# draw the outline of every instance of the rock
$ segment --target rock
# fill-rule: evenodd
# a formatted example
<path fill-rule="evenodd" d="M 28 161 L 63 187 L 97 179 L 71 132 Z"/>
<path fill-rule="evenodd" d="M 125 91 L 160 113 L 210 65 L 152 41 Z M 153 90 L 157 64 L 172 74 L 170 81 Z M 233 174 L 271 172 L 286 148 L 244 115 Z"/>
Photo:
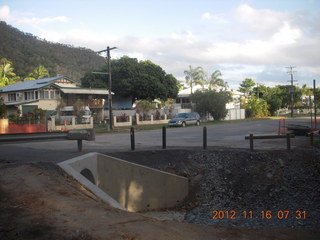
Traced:
<path fill-rule="evenodd" d="M 266 173 L 268 174 L 266 175 L 268 179 L 271 179 L 273 176 L 273 174 L 269 172 L 270 173 Z"/>

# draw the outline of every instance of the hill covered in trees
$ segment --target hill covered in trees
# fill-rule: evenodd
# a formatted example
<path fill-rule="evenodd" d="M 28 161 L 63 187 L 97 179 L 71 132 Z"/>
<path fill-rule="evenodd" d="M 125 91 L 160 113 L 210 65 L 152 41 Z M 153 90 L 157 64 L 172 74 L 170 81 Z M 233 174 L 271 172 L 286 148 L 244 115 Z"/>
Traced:
<path fill-rule="evenodd" d="M 105 63 L 103 57 L 97 55 L 94 51 L 84 48 L 78 48 L 68 45 L 57 43 L 53 43 L 39 38 L 28 33 L 25 33 L 1 21 L 0 24 L 0 58 L 5 58 L 11 61 L 15 73 L 22 78 L 26 77 L 40 64 L 44 66 L 49 72 L 50 76 L 61 75 L 66 75 L 78 81 L 83 76 L 85 72 L 90 71 L 91 69 L 100 67 Z"/>

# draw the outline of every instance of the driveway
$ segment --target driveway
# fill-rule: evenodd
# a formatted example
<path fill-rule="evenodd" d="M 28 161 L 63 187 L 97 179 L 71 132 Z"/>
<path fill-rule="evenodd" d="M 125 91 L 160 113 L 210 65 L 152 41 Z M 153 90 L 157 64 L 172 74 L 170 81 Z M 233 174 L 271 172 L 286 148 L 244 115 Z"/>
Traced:
<path fill-rule="evenodd" d="M 96 135 L 96 140 L 91 142 L 84 141 L 82 154 L 77 152 L 77 142 L 67 140 L 61 141 L 21 142 L 6 144 L 0 144 L 0 161 L 23 161 L 25 158 L 32 162 L 45 161 L 51 161 L 58 162 L 89 152 L 98 152 L 105 153 L 119 151 L 130 151 L 130 136 L 128 133 L 124 134 L 111 134 L 107 133 Z M 277 134 L 278 128 L 278 120 L 261 120 L 259 121 L 253 121 L 233 123 L 229 123 L 207 126 L 207 142 L 208 148 L 221 147 L 244 148 L 249 148 L 249 144 L 248 140 L 244 140 L 244 136 L 251 133 L 256 134 Z M 174 128 L 167 128 L 167 148 L 202 148 L 202 142 L 203 126 L 198 127 Z M 154 131 L 135 132 L 136 150 L 162 149 L 162 130 L 152 130 Z M 286 149 L 286 139 L 269 140 L 257 140 L 254 143 L 256 149 Z M 310 118 L 302 118 L 288 119 L 286 124 L 297 124 L 310 125 Z M 309 143 L 309 139 L 305 137 L 297 137 L 291 141 L 293 146 Z"/>

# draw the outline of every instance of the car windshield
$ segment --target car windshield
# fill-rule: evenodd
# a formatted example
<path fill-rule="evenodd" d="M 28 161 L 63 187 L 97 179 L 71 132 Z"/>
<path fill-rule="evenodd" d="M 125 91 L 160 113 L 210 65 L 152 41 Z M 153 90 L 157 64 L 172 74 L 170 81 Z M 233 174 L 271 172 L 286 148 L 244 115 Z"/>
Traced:
<path fill-rule="evenodd" d="M 83 110 L 81 113 L 84 115 L 91 115 L 91 111 L 89 110 Z"/>
<path fill-rule="evenodd" d="M 176 118 L 186 118 L 187 117 L 187 113 L 178 113 L 180 114 L 176 114 L 175 117 Z"/>

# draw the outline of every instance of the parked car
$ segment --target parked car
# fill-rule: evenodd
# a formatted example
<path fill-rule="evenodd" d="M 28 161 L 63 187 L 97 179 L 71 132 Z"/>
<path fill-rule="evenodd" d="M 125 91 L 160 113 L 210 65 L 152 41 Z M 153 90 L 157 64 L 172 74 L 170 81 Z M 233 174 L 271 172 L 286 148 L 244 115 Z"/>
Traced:
<path fill-rule="evenodd" d="M 187 125 L 200 125 L 201 120 L 200 115 L 196 112 L 191 112 L 189 113 L 180 113 L 175 115 L 172 119 L 168 121 L 168 125 L 169 127 L 176 126 L 180 126 L 184 127 Z"/>

